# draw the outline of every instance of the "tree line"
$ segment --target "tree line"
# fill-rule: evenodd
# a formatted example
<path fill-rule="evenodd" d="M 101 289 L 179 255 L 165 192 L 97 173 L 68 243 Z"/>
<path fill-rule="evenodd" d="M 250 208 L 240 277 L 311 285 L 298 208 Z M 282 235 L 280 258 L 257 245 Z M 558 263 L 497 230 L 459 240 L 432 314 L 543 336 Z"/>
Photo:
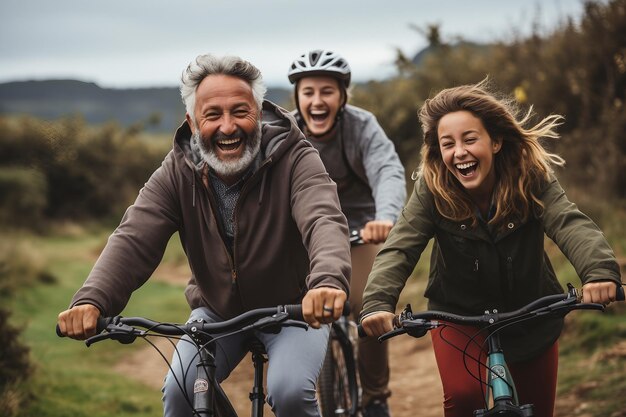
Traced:
<path fill-rule="evenodd" d="M 425 35 L 429 44 L 417 64 L 398 50 L 396 59 L 397 75 L 388 81 L 366 83 L 354 91 L 351 101 L 375 113 L 388 134 L 394 140 L 408 172 L 417 167 L 422 134 L 418 125 L 417 112 L 425 100 L 442 89 L 458 85 L 476 83 L 488 77 L 495 89 L 513 97 L 523 112 L 532 105 L 537 118 L 559 113 L 565 117 L 565 123 L 560 128 L 561 140 L 548 145 L 566 159 L 567 167 L 559 175 L 568 185 L 578 187 L 601 198 L 626 198 L 626 139 L 626 0 L 597 1 L 587 0 L 584 4 L 584 12 L 577 23 L 571 16 L 549 34 L 542 34 L 538 24 L 533 25 L 533 33 L 525 37 L 513 34 L 513 39 L 488 45 L 478 45 L 461 39 L 449 40 L 443 39 L 438 25 L 417 29 Z"/>
<path fill-rule="evenodd" d="M 570 17 L 550 34 L 541 34 L 538 25 L 531 35 L 488 45 L 478 45 L 462 40 L 450 41 L 442 38 L 437 24 L 421 30 L 430 44 L 417 64 L 398 51 L 396 61 L 397 75 L 385 81 L 374 81 L 356 86 L 350 101 L 373 112 L 394 141 L 409 174 L 417 166 L 421 141 L 417 112 L 425 100 L 441 89 L 461 84 L 476 83 L 488 76 L 497 89 L 513 96 L 523 111 L 532 105 L 538 118 L 556 113 L 565 116 L 565 124 L 560 128 L 561 140 L 549 145 L 566 159 L 568 166 L 560 175 L 567 184 L 591 191 L 600 198 L 626 198 L 626 176 L 622 174 L 626 168 L 626 111 L 624 105 L 626 90 L 626 0 L 589 0 L 584 3 L 584 14 L 577 23 Z M 142 126 L 122 127 L 114 122 L 96 127 L 87 125 L 80 117 L 70 117 L 52 122 L 23 117 L 19 119 L 0 119 L 0 225 L 35 228 L 57 219 L 87 220 L 119 216 L 167 152 L 167 148 L 138 138 Z"/>

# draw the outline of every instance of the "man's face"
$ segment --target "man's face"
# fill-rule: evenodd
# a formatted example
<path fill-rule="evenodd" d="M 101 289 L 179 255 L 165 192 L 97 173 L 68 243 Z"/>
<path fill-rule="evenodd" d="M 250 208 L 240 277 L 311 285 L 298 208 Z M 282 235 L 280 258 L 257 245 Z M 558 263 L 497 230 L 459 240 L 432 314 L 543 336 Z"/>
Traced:
<path fill-rule="evenodd" d="M 260 115 L 250 85 L 240 78 L 224 75 L 209 75 L 198 86 L 196 90 L 195 116 L 196 120 L 195 125 L 187 114 L 187 118 L 193 133 L 193 140 L 197 141 L 202 157 L 217 174 L 222 177 L 231 177 L 240 175 L 248 168 L 256 156 L 260 148 L 261 126 Z"/>

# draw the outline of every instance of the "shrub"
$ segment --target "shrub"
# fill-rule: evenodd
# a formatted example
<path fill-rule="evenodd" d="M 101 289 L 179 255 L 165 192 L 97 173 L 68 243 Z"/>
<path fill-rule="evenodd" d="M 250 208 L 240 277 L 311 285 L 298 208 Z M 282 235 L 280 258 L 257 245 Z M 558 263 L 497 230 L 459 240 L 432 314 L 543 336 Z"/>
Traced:
<path fill-rule="evenodd" d="M 36 229 L 42 223 L 44 211 L 47 204 L 47 182 L 45 177 L 39 170 L 25 167 L 0 167 L 0 193 L 3 197 L 0 201 L 0 224 L 4 224 L 14 226 L 29 226 Z"/>
<path fill-rule="evenodd" d="M 29 349 L 19 341 L 19 330 L 9 324 L 8 320 L 9 314 L 6 310 L 0 308 L 0 340 L 3 340 L 0 344 L 0 408 L 3 412 L 3 416 L 10 417 L 17 416 L 19 410 L 27 395 L 24 390 L 20 390 L 19 386 L 26 381 L 33 371 L 32 366 L 29 361 Z"/>

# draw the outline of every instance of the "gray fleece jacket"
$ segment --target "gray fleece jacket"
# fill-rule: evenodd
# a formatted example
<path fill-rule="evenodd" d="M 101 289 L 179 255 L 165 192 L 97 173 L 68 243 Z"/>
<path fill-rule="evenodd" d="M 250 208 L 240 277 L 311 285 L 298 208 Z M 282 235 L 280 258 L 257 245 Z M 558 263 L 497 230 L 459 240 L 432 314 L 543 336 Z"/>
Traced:
<path fill-rule="evenodd" d="M 340 151 L 335 156 L 322 155 L 323 159 L 331 157 L 344 160 L 351 172 L 359 179 L 361 192 L 345 192 L 339 191 L 341 203 L 351 228 L 357 226 L 362 227 L 365 222 L 372 220 L 390 220 L 395 223 L 405 203 L 406 195 L 406 188 L 404 168 L 394 147 L 393 143 L 387 136 L 372 113 L 358 107 L 346 104 L 338 122 L 336 136 L 330 141 L 340 141 L 339 147 Z M 298 112 L 292 112 L 298 121 L 300 127 L 304 130 L 304 122 Z M 322 154 L 325 149 L 318 148 Z M 339 179 L 333 178 L 337 183 Z"/>

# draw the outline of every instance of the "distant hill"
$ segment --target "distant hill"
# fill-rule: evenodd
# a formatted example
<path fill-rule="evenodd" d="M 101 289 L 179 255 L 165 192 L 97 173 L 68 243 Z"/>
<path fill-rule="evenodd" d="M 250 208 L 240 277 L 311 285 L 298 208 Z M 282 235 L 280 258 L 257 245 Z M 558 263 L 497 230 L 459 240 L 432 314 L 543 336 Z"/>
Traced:
<path fill-rule="evenodd" d="M 484 44 L 468 41 L 463 40 L 452 44 L 447 45 L 433 46 L 428 46 L 419 51 L 415 54 L 411 60 L 411 62 L 417 66 L 422 65 L 425 60 L 429 56 L 436 52 L 443 47 L 447 47 L 452 49 L 463 48 L 473 51 L 480 54 L 485 54 L 488 52 L 492 45 L 488 44 Z"/>
<path fill-rule="evenodd" d="M 151 119 L 159 120 L 158 124 L 151 126 L 149 130 L 173 132 L 183 120 L 185 112 L 177 87 L 159 88 L 115 89 L 102 88 L 94 83 L 71 80 L 46 80 L 44 81 L 25 81 L 0 83 L 0 114 L 5 115 L 25 114 L 48 120 L 52 120 L 68 115 L 81 114 L 87 122 L 97 124 L 113 120 L 125 126 Z M 266 98 L 282 106 L 289 106 L 292 90 L 283 88 L 269 88 Z"/>

